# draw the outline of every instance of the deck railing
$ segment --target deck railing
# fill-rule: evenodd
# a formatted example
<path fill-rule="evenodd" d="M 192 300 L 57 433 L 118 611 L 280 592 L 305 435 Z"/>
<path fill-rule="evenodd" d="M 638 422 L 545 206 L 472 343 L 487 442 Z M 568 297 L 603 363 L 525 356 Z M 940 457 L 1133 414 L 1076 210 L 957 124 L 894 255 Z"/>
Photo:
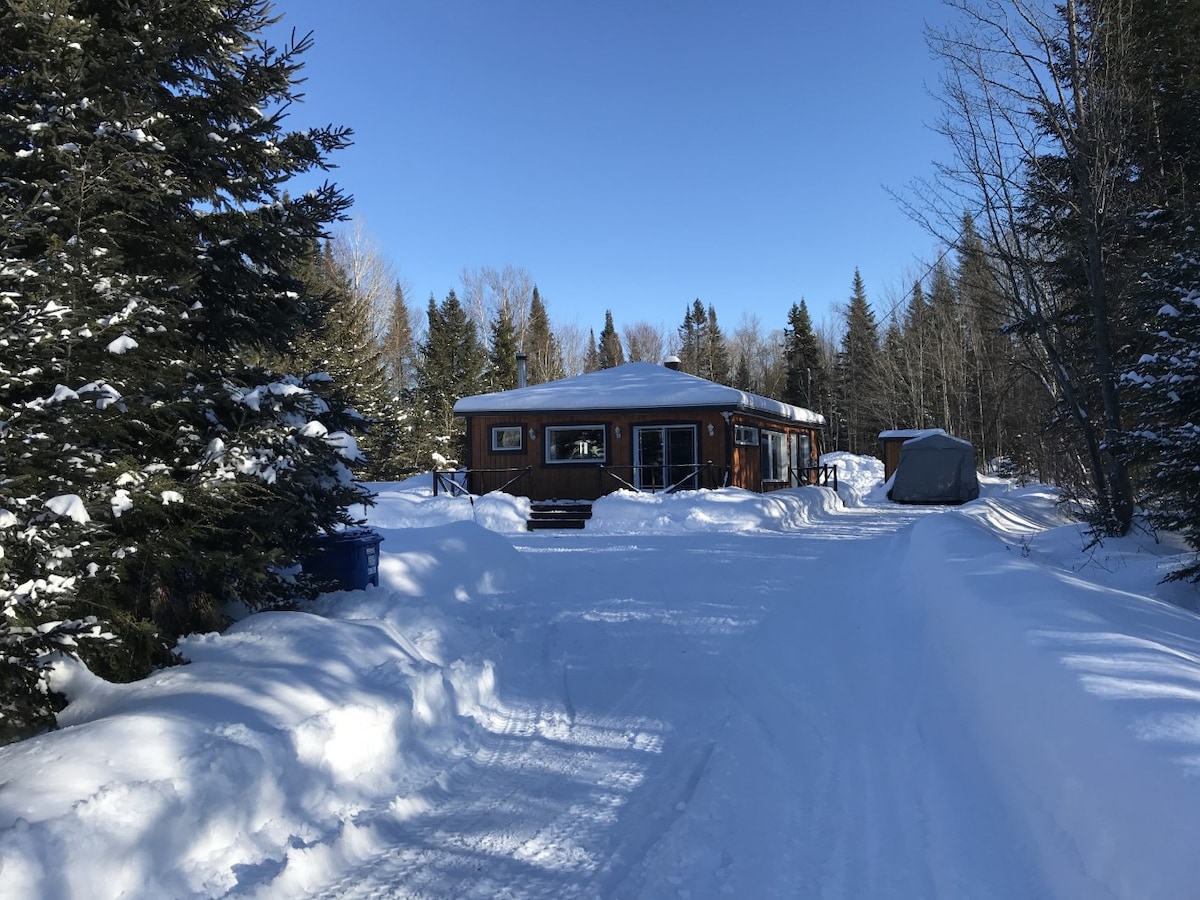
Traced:
<path fill-rule="evenodd" d="M 603 465 L 599 466 L 601 493 L 603 492 L 605 474 L 627 489 L 641 493 L 660 493 L 669 494 L 681 489 L 713 488 L 725 486 L 728 482 L 727 473 L 723 476 L 718 473 L 725 471 L 719 466 L 710 461 L 704 463 L 682 466 L 671 466 L 672 478 L 682 473 L 673 484 L 660 487 L 646 486 L 647 476 L 662 472 L 662 466 L 619 466 Z M 634 485 L 635 480 L 642 482 L 641 487 Z M 629 473 L 627 478 L 617 473 Z"/>
<path fill-rule="evenodd" d="M 454 496 L 469 495 L 473 475 L 484 474 L 513 474 L 510 478 L 501 485 L 483 492 L 485 494 L 497 491 L 502 491 L 532 472 L 532 465 L 521 468 L 470 469 L 460 469 L 448 472 L 434 471 L 433 476 L 433 493 L 435 497 L 441 492 Z"/>
<path fill-rule="evenodd" d="M 829 487 L 832 480 L 832 488 L 836 491 L 838 487 L 837 465 L 819 464 L 811 466 L 794 468 L 789 468 L 789 480 L 799 485 L 807 485 L 814 484 Z"/>

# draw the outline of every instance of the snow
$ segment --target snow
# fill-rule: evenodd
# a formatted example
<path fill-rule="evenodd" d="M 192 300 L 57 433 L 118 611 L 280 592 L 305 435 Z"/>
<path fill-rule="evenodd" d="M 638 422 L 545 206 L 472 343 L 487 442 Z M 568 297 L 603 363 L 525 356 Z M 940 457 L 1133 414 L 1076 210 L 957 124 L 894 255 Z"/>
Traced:
<path fill-rule="evenodd" d="M 824 424 L 824 417 L 818 413 L 651 363 L 637 362 L 536 385 L 459 399 L 453 408 L 456 415 L 543 411 L 595 411 L 623 409 L 710 408 L 754 411 L 787 420 L 812 424 Z"/>
<path fill-rule="evenodd" d="M 70 698 L 60 730 L 0 748 L 0 897 L 635 898 L 1174 898 L 1194 896 L 1200 869 L 1200 631 L 1195 586 L 1159 583 L 1185 551 L 1178 539 L 1141 532 L 1094 547 L 1051 489 L 982 478 L 980 499 L 956 508 L 898 507 L 883 498 L 879 461 L 835 453 L 839 489 L 798 488 L 761 496 L 738 490 L 603 497 L 584 532 L 524 532 L 527 500 L 433 496 L 431 475 L 380 486 L 366 515 L 382 536 L 379 588 L 327 594 L 301 611 L 251 614 L 224 633 L 189 636 L 179 650 L 190 662 L 133 684 L 109 684 L 71 661 L 55 663 L 54 684 Z"/>
<path fill-rule="evenodd" d="M 108 352 L 117 355 L 122 355 L 138 347 L 138 342 L 128 335 L 123 335 L 115 339 L 107 345 Z"/>
<path fill-rule="evenodd" d="M 44 505 L 58 516 L 68 518 L 80 524 L 87 523 L 90 519 L 82 498 L 75 494 L 64 494 L 46 500 Z"/>

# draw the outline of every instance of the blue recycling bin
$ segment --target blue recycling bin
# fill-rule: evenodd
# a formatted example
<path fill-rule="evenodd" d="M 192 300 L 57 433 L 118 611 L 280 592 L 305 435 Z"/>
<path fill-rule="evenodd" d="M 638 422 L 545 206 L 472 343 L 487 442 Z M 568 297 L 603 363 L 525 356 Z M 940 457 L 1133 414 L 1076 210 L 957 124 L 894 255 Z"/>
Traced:
<path fill-rule="evenodd" d="M 357 529 L 324 536 L 319 538 L 313 551 L 302 562 L 304 572 L 322 581 L 335 582 L 340 590 L 361 590 L 370 585 L 378 586 L 379 546 L 384 537 L 369 529 Z"/>

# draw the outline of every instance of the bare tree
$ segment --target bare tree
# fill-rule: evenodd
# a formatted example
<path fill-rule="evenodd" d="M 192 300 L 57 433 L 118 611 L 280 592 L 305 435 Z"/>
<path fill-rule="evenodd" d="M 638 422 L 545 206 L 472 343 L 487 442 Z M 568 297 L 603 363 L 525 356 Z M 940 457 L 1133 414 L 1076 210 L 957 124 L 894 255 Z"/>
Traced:
<path fill-rule="evenodd" d="M 1118 246 L 1130 103 L 1124 80 L 1125 34 L 1133 0 L 1066 0 L 1058 6 L 1036 0 L 946 0 L 958 14 L 958 24 L 929 35 L 932 48 L 946 66 L 941 90 L 945 113 L 939 127 L 952 146 L 954 161 L 939 167 L 937 180 L 921 192 L 919 216 L 954 247 L 963 209 L 973 210 L 1014 324 L 1041 363 L 1042 380 L 1082 442 L 1102 526 L 1111 533 L 1128 532 L 1133 510 L 1130 476 L 1119 451 L 1122 431 L 1119 386 L 1112 329 L 1121 294 Z"/>
<path fill-rule="evenodd" d="M 347 279 L 349 290 L 358 302 L 364 303 L 370 311 L 372 324 L 377 335 L 385 334 L 392 311 L 395 287 L 400 280 L 396 267 L 369 233 L 361 220 L 356 220 L 334 231 L 330 246 L 332 259 Z"/>
<path fill-rule="evenodd" d="M 647 362 L 660 363 L 665 357 L 666 340 L 663 327 L 643 320 L 631 324 L 622 329 L 626 353 L 626 359 L 630 362 Z"/>
<path fill-rule="evenodd" d="M 594 349 L 594 344 L 589 339 L 589 331 L 577 323 L 557 324 L 554 328 L 554 334 L 562 354 L 564 372 L 568 376 L 576 375 L 585 371 L 589 355 Z"/>
<path fill-rule="evenodd" d="M 464 267 L 461 276 L 462 285 L 461 302 L 481 333 L 486 333 L 502 307 L 506 308 L 512 320 L 519 347 L 523 344 L 528 325 L 530 308 L 535 283 L 532 277 L 525 269 L 509 264 L 500 269 L 490 266 L 484 266 L 474 270 Z"/>

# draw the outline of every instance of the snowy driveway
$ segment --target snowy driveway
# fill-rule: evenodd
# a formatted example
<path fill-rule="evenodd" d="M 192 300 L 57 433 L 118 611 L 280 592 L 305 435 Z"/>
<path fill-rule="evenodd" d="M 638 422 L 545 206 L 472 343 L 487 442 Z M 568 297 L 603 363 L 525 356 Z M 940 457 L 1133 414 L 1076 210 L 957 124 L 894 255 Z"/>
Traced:
<path fill-rule="evenodd" d="M 605 498 L 585 533 L 527 533 L 512 498 L 449 501 L 418 489 L 387 490 L 371 516 L 384 536 L 379 588 L 326 595 L 306 611 L 252 615 L 222 634 L 194 635 L 180 649 L 191 662 L 126 686 L 102 682 L 77 664 L 60 664 L 55 683 L 70 699 L 59 730 L 0 749 L 0 900 L 187 898 L 406 898 L 410 900 L 719 900 L 725 898 L 1174 900 L 1196 895 L 1200 860 L 1200 618 L 1160 599 L 1194 597 L 1155 584 L 1179 554 L 1166 543 L 1131 538 L 1083 553 L 1080 530 L 1055 511 L 1053 491 L 1003 488 L 955 511 L 908 509 L 871 500 L 846 509 L 825 489 Z"/>
<path fill-rule="evenodd" d="M 348 873 L 323 896 L 453 898 L 856 898 L 1106 896 L 1069 858 L 1047 872 L 1030 830 L 1029 810 L 1012 805 L 970 721 L 988 712 L 965 708 L 948 683 L 964 673 L 947 671 L 921 610 L 906 588 L 910 525 L 922 512 L 854 510 L 800 534 L 637 536 L 531 534 L 514 540 L 530 563 L 531 581 L 522 591 L 496 596 L 477 614 L 496 628 L 498 698 L 485 741 L 474 756 L 450 773 L 428 811 L 397 827 L 394 849 Z"/>

